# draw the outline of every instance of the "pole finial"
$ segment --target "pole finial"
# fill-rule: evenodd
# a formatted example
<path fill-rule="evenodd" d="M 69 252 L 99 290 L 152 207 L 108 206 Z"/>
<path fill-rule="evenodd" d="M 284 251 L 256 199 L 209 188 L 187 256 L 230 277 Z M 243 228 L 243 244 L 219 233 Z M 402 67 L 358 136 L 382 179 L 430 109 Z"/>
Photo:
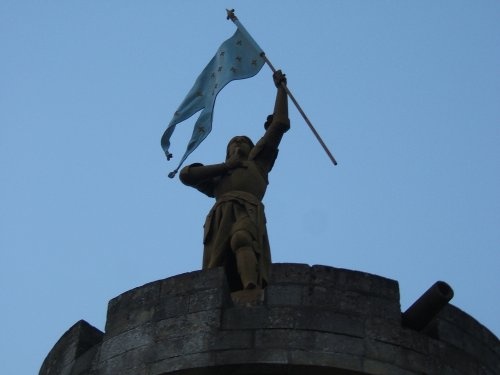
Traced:
<path fill-rule="evenodd" d="M 235 14 L 234 13 L 234 9 L 226 9 L 227 15 L 227 20 L 230 20 L 234 22 L 234 21 L 238 19 L 237 18 Z"/>

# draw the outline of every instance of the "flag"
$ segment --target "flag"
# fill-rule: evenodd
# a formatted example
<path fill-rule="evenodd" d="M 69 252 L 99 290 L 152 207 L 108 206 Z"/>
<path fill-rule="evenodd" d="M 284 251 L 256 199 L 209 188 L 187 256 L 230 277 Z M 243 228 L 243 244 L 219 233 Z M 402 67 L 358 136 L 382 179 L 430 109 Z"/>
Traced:
<path fill-rule="evenodd" d="M 172 155 L 169 151 L 170 145 L 170 139 L 175 129 L 176 125 L 189 118 L 201 110 L 201 112 L 195 124 L 191 138 L 177 168 L 169 174 L 170 178 L 174 177 L 178 170 L 189 155 L 205 139 L 212 129 L 213 112 L 216 96 L 229 82 L 233 80 L 250 78 L 258 73 L 264 64 L 264 59 L 260 56 L 263 52 L 246 31 L 238 28 L 232 37 L 222 43 L 215 55 L 197 78 L 192 88 L 178 108 L 163 135 L 161 141 L 161 145 L 169 161 Z"/>

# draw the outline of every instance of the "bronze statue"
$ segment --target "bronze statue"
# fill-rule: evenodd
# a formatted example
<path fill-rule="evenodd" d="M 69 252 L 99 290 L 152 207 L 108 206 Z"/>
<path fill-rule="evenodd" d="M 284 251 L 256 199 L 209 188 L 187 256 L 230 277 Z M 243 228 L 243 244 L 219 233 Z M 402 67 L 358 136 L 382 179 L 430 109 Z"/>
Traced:
<path fill-rule="evenodd" d="M 231 290 L 264 288 L 267 284 L 271 258 L 263 204 L 261 203 L 268 184 L 268 174 L 272 169 L 278 153 L 278 147 L 283 135 L 290 127 L 287 96 L 285 89 L 286 81 L 285 75 L 280 71 L 276 71 L 272 76 L 277 89 L 274 113 L 268 117 L 264 125 L 266 132 L 255 146 L 247 136 L 238 136 L 231 139 L 227 147 L 225 163 L 206 165 L 196 163 L 183 168 L 180 174 L 180 180 L 185 184 L 195 188 L 210 197 L 215 197 L 216 202 L 206 218 L 203 241 L 204 245 L 203 270 L 221 266 L 225 267 Z"/>

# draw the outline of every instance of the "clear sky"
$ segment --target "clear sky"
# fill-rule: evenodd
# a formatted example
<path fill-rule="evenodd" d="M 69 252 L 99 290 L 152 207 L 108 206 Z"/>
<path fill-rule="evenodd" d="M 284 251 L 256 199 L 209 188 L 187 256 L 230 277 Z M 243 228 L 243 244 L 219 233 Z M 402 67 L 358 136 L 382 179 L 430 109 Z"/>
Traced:
<path fill-rule="evenodd" d="M 213 200 L 167 177 L 184 151 L 195 119 L 180 125 L 172 140 L 174 159 L 167 163 L 159 140 L 172 115 L 218 47 L 236 28 L 225 17 L 225 7 L 232 7 L 276 67 L 287 73 L 289 86 L 340 164 L 333 166 L 294 107 L 290 106 L 291 129 L 284 138 L 265 199 L 273 261 L 328 265 L 376 274 L 399 281 L 403 311 L 438 279 L 448 282 L 456 291 L 452 303 L 500 335 L 500 205 L 500 2 L 491 0 L 407 1 L 278 1 L 268 2 L 218 1 L 0 1 L 0 288 L 2 335 L 0 342 L 0 374 L 36 374 L 45 356 L 62 334 L 81 318 L 103 331 L 108 300 L 145 283 L 201 268 L 202 224 Z M 255 78 L 230 83 L 218 96 L 212 133 L 187 162 L 221 163 L 227 142 L 233 135 L 245 134 L 256 140 L 263 134 L 263 122 L 273 107 L 275 90 L 269 69 L 265 66 Z"/>

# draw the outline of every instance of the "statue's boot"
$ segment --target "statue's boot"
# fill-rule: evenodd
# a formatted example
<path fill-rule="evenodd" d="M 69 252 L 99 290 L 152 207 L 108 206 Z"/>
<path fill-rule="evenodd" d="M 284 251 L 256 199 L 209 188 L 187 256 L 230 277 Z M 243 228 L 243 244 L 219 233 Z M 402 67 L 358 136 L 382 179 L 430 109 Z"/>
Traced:
<path fill-rule="evenodd" d="M 240 276 L 242 283 L 244 289 L 255 289 L 258 285 L 258 276 L 257 265 L 258 265 L 256 256 L 251 246 L 240 247 L 236 252 L 236 257 L 238 272 Z"/>

